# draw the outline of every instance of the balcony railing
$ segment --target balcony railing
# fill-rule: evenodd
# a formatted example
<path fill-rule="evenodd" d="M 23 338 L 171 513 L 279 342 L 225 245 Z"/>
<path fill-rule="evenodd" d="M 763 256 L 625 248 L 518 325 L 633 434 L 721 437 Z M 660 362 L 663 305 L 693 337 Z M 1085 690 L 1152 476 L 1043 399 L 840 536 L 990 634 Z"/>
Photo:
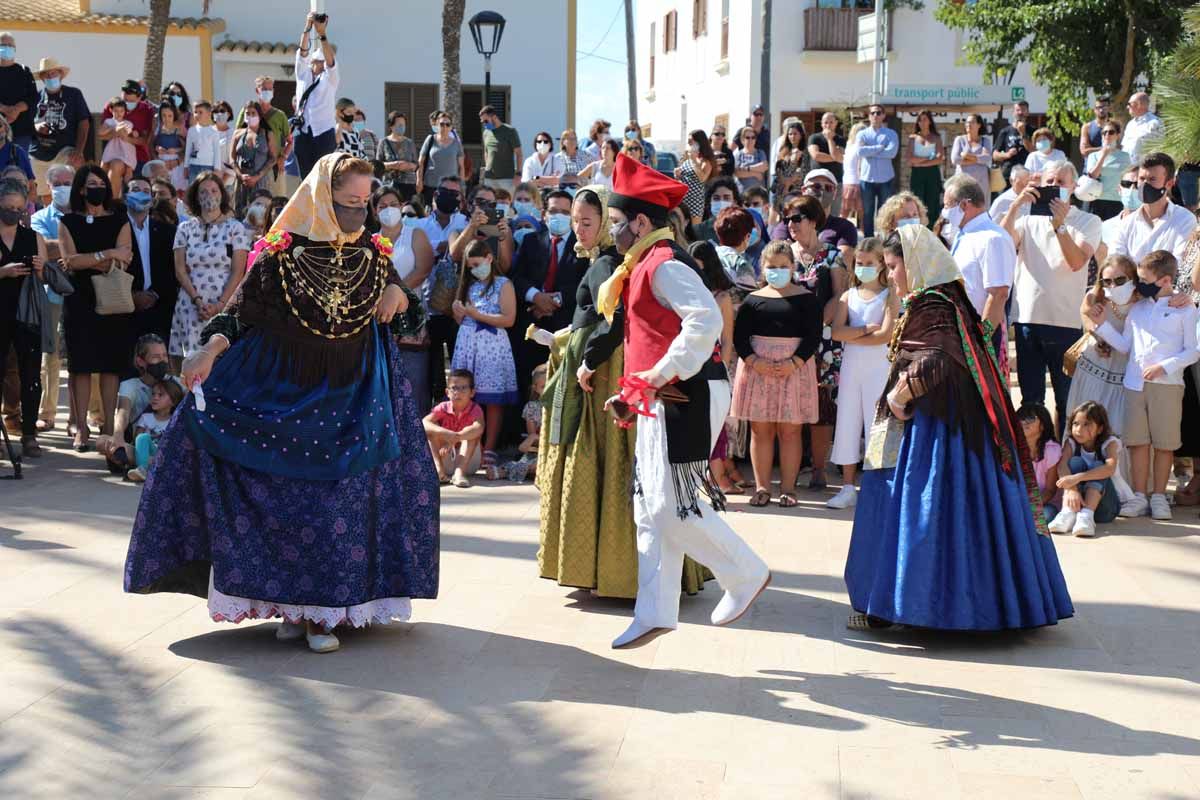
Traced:
<path fill-rule="evenodd" d="M 855 8 L 812 8 L 804 9 L 805 35 L 805 51 L 857 51 L 858 43 L 858 20 L 865 12 Z M 892 29 L 889 24 L 888 35 L 888 50 L 892 49 Z"/>

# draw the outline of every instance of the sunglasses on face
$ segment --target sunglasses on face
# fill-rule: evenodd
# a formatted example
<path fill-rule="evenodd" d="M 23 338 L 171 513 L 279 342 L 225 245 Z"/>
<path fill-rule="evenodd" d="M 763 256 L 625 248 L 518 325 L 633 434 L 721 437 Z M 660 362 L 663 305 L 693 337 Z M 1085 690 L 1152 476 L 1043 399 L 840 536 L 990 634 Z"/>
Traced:
<path fill-rule="evenodd" d="M 535 144 L 552 144 L 552 142 L 548 140 L 543 139 L 539 139 L 535 141 Z"/>
<path fill-rule="evenodd" d="M 1133 188 L 1137 186 L 1137 182 L 1128 180 L 1120 180 L 1120 188 Z"/>
<path fill-rule="evenodd" d="M 419 218 L 419 215 L 415 212 L 409 211 L 407 212 L 403 212 L 402 215 L 403 218 Z"/>
<path fill-rule="evenodd" d="M 1124 285 L 1130 281 L 1126 276 L 1121 276 L 1116 278 L 1103 278 L 1099 281 L 1102 287 L 1107 288 L 1119 287 Z"/>
<path fill-rule="evenodd" d="M 1106 130 L 1102 131 L 1103 135 L 1118 135 L 1119 131 L 1111 129 Z"/>
<path fill-rule="evenodd" d="M 869 116 L 883 116 L 885 112 L 881 110 L 873 110 L 869 112 Z"/>
<path fill-rule="evenodd" d="M 642 153 L 643 149 L 640 147 L 629 147 L 628 149 L 627 147 L 627 152 L 631 152 Z"/>
<path fill-rule="evenodd" d="M 798 213 L 785 216 L 784 221 L 789 224 L 799 224 L 809 219 L 804 214 Z"/>

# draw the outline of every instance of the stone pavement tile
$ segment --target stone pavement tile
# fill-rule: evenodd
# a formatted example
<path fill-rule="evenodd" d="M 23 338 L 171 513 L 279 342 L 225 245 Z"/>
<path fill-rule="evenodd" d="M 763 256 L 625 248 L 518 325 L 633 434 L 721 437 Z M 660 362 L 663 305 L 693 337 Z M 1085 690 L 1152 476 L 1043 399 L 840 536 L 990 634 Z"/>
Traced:
<path fill-rule="evenodd" d="M 1053 743 L 1035 739 L 1024 740 L 1014 735 L 1001 742 L 997 740 L 1000 735 L 983 731 L 977 733 L 961 729 L 947 731 L 939 746 L 947 749 L 956 772 L 1016 776 L 1035 776 L 1065 778 L 1071 774 L 1071 761 L 1083 757 L 1077 754 L 1068 754 L 1055 748 Z M 964 785 L 964 796 L 971 795 Z"/>
<path fill-rule="evenodd" d="M 629 723 L 621 749 L 621 755 L 632 758 L 671 760 L 687 760 L 699 754 L 710 755 L 720 748 L 713 744 L 732 740 L 735 719 L 729 714 L 681 709 L 675 712 L 636 709 Z"/>
<path fill-rule="evenodd" d="M 715 741 L 713 746 L 719 748 L 726 762 L 725 782 L 736 784 L 792 785 L 795 796 L 806 796 L 809 791 L 819 794 L 824 786 L 837 788 L 839 779 L 838 737 L 827 729 L 801 723 L 781 726 L 776 720 L 755 718 L 744 713 L 734 719 L 732 736 L 725 741 Z"/>
<path fill-rule="evenodd" d="M 1007 775 L 964 773 L 960 772 L 958 777 L 961 796 L 968 797 L 972 800 L 1011 800 L 1016 797 L 1025 800 L 1083 800 L 1076 783 L 1070 777 L 1044 777 L 1028 775 Z"/>
<path fill-rule="evenodd" d="M 838 800 L 840 793 L 838 784 L 804 780 L 794 785 L 781 785 L 756 782 L 750 783 L 732 783 L 727 781 L 721 786 L 720 800 L 794 800 L 800 796 L 808 800 Z"/>
<path fill-rule="evenodd" d="M 1188 798 L 1197 796 L 1197 785 L 1182 765 L 1167 763 L 1165 759 L 1150 757 L 1107 757 L 1093 756 L 1073 762 L 1072 775 L 1085 800 L 1127 800 L 1131 798 Z"/>
<path fill-rule="evenodd" d="M 671 757 L 660 757 L 632 748 L 627 752 L 625 747 L 604 781 L 603 786 L 591 796 L 593 800 L 718 800 L 721 795 L 725 767 L 723 762 L 717 760 Z M 714 732 L 713 744 L 695 753 L 719 757 L 720 735 Z"/>
<path fill-rule="evenodd" d="M 924 800 L 931 798 L 950 800 L 963 796 L 958 792 L 957 777 L 948 754 L 943 750 L 899 746 L 890 748 L 843 745 L 839 750 L 841 785 L 841 799 L 846 800 L 867 800 L 871 798 L 886 798 L 890 800 Z"/>

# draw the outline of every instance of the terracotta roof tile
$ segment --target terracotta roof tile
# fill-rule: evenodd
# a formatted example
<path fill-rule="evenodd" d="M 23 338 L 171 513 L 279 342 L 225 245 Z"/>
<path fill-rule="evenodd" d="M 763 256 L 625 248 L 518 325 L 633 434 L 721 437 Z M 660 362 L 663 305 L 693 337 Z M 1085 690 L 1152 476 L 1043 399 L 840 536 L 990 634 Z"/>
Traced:
<path fill-rule="evenodd" d="M 215 47 L 216 51 L 274 54 L 287 54 L 293 52 L 296 46 L 294 43 L 253 41 L 228 39 L 221 42 Z"/>
<path fill-rule="evenodd" d="M 80 13 L 78 0 L 0 0 L 0 23 L 15 21 L 38 23 L 63 23 L 68 22 L 118 26 L 145 25 L 148 20 L 148 16 Z M 183 18 L 173 17 L 169 20 L 175 27 L 187 29 L 205 27 L 218 21 L 211 18 Z"/>

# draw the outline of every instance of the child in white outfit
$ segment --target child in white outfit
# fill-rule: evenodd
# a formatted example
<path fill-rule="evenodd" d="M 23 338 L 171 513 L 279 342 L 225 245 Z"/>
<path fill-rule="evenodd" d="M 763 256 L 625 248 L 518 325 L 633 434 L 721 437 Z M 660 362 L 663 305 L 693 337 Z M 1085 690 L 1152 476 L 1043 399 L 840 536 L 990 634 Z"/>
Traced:
<path fill-rule="evenodd" d="M 875 237 L 862 241 L 855 254 L 856 265 L 851 277 L 851 287 L 839 300 L 832 327 L 832 339 L 845 343 L 839 382 L 837 419 L 831 461 L 843 468 L 843 487 L 827 504 L 828 508 L 843 509 L 855 505 L 857 497 L 855 486 L 857 466 L 862 454 L 861 443 L 867 437 L 875 416 L 875 409 L 884 392 L 890 367 L 887 352 L 899 305 L 898 300 L 889 289 L 882 242 Z"/>

